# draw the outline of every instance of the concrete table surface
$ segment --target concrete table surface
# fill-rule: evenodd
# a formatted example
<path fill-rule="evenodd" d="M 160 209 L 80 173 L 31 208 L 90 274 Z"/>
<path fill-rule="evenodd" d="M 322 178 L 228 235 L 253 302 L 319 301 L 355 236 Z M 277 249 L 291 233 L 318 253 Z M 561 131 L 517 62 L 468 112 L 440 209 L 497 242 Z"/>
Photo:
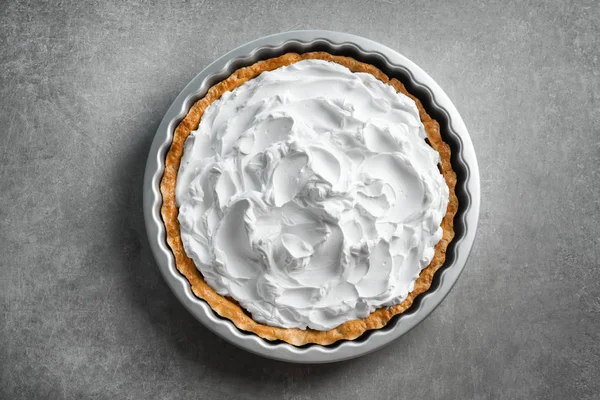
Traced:
<path fill-rule="evenodd" d="M 66 1 L 54 2 L 0 1 L 0 399 L 164 399 L 211 398 L 270 399 L 352 398 L 471 399 L 600 399 L 600 4 L 596 1 L 497 1 L 493 2 L 325 1 L 228 2 L 222 1 L 119 2 L 121 1 Z M 189 80 L 213 59 L 248 40 L 276 32 L 312 28 L 338 30 L 365 36 L 396 49 L 427 71 L 449 93 L 470 130 L 481 168 L 482 202 L 479 231 L 470 260 L 455 289 L 424 323 L 385 349 L 359 359 L 331 365 L 293 365 L 263 359 L 233 347 L 203 328 L 178 302 L 160 276 L 147 243 L 142 214 L 142 182 L 145 160 L 154 132 L 173 99 Z"/>

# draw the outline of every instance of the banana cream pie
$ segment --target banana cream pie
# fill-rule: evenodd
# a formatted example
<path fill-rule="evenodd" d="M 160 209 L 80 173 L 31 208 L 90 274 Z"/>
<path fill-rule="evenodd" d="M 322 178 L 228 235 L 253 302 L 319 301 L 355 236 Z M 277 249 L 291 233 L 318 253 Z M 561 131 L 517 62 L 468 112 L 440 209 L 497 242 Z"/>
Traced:
<path fill-rule="evenodd" d="M 178 270 L 188 279 L 195 294 L 206 301 L 217 314 L 229 319 L 240 329 L 254 333 L 267 340 L 282 340 L 297 346 L 309 343 L 326 345 L 342 339 L 353 340 L 368 330 L 384 327 L 393 316 L 409 309 L 415 297 L 429 288 L 434 273 L 443 265 L 447 246 L 454 236 L 453 219 L 458 206 L 454 190 L 457 179 L 450 163 L 450 148 L 440 137 L 439 126 L 397 79 L 390 79 L 374 66 L 349 58 L 319 52 L 300 54 L 290 53 L 240 69 L 210 89 L 204 98 L 196 102 L 176 129 L 160 186 L 163 198 L 162 214 Z"/>

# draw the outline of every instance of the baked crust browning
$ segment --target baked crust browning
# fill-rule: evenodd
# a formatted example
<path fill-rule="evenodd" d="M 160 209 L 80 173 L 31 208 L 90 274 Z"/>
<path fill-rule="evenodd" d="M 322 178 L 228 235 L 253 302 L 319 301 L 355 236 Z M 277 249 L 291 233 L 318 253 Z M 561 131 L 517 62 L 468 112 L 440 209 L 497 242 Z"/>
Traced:
<path fill-rule="evenodd" d="M 250 66 L 239 69 L 226 79 L 210 88 L 205 97 L 197 101 L 175 130 L 171 146 L 166 156 L 165 169 L 160 188 L 163 199 L 161 211 L 166 229 L 167 241 L 174 255 L 177 268 L 188 280 L 195 295 L 205 300 L 217 314 L 232 321 L 241 330 L 251 332 L 267 340 L 281 340 L 296 346 L 312 343 L 323 345 L 328 345 L 340 340 L 353 340 L 369 330 L 378 329 L 386 325 L 392 317 L 405 311 L 411 307 L 415 298 L 429 289 L 435 273 L 445 262 L 447 246 L 454 237 L 453 220 L 458 208 L 458 201 L 455 193 L 456 175 L 450 162 L 450 147 L 442 140 L 438 123 L 427 114 L 419 100 L 408 92 L 399 80 L 391 79 L 374 66 L 361 62 L 349 57 L 335 56 L 325 52 L 311 52 L 302 54 L 288 53 L 278 57 L 258 62 Z M 413 99 L 417 105 L 421 120 L 427 133 L 429 143 L 441 156 L 441 171 L 449 188 L 449 201 L 446 214 L 442 221 L 443 237 L 435 247 L 435 254 L 429 266 L 422 270 L 413 290 L 403 302 L 395 306 L 377 309 L 364 319 L 348 321 L 331 330 L 323 331 L 309 329 L 283 328 L 264 325 L 253 320 L 235 300 L 217 294 L 205 281 L 192 260 L 186 254 L 181 240 L 175 194 L 176 181 L 185 142 L 190 133 L 198 128 L 201 117 L 208 106 L 226 92 L 231 91 L 265 71 L 270 71 L 306 59 L 318 59 L 334 62 L 349 68 L 353 72 L 367 72 Z"/>

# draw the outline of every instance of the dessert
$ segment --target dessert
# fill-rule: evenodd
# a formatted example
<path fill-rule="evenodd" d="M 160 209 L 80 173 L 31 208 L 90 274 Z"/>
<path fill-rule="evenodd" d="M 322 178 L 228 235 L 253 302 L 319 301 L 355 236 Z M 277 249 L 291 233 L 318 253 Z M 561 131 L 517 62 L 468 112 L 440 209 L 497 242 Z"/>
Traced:
<path fill-rule="evenodd" d="M 396 79 L 391 80 L 375 67 L 352 59 L 319 52 L 299 55 L 291 53 L 243 68 L 210 89 L 205 97 L 197 102 L 177 128 L 167 158 L 161 188 L 167 240 L 175 256 L 177 267 L 189 280 L 194 294 L 206 300 L 213 310 L 239 327 L 269 340 L 279 339 L 295 345 L 310 343 L 329 344 L 341 339 L 355 339 L 367 330 L 383 327 L 393 316 L 408 309 L 417 295 L 428 289 L 434 272 L 443 264 L 446 247 L 453 237 L 452 220 L 458 206 L 454 192 L 456 177 L 451 167 L 449 147 L 441 139 L 438 125 Z"/>

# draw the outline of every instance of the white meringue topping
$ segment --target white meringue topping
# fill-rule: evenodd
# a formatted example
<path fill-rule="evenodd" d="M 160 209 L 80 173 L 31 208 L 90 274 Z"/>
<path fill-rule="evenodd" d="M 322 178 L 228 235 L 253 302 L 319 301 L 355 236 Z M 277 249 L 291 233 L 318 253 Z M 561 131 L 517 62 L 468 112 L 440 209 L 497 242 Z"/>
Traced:
<path fill-rule="evenodd" d="M 192 132 L 186 141 L 176 186 L 181 237 L 185 249 L 209 285 L 220 295 L 234 297 L 259 323 L 288 328 L 329 330 L 347 321 L 366 317 L 377 308 L 401 303 L 412 290 L 421 270 L 431 262 L 435 246 L 442 237 L 441 221 L 446 212 L 449 190 L 438 168 L 439 154 L 425 142 L 426 134 L 415 104 L 411 99 L 367 73 L 354 73 L 339 64 L 318 60 L 305 60 L 260 75 L 221 97 L 207 108 L 196 131 Z"/>

